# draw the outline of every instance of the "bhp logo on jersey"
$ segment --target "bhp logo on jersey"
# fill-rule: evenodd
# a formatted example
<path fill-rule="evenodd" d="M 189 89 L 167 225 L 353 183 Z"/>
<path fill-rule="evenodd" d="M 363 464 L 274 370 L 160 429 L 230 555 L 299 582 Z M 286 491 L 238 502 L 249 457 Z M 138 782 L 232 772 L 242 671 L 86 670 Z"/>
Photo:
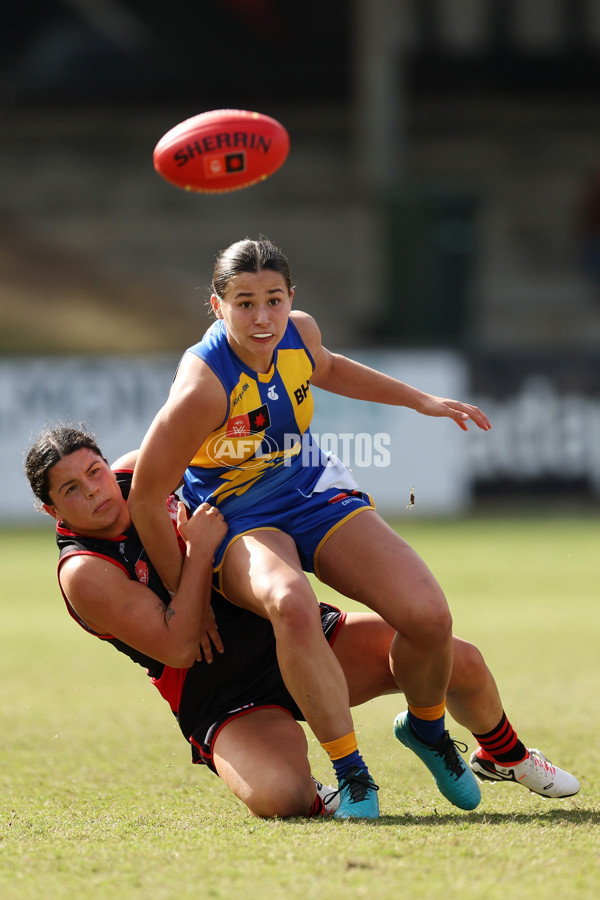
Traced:
<path fill-rule="evenodd" d="M 207 178 L 214 178 L 222 176 L 226 174 L 236 174 L 246 170 L 246 157 L 245 152 L 237 152 L 214 155 L 204 159 L 204 170 Z"/>
<path fill-rule="evenodd" d="M 297 405 L 300 405 L 305 400 L 308 395 L 310 388 L 310 378 L 305 384 L 301 385 L 298 389 L 294 390 L 294 395 Z"/>

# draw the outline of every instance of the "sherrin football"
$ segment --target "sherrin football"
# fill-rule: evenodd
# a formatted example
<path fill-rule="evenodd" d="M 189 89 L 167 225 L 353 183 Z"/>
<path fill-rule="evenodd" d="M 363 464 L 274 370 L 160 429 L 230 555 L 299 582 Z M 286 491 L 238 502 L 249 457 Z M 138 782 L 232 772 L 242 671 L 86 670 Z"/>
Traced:
<path fill-rule="evenodd" d="M 283 164 L 289 152 L 289 137 L 285 128 L 275 119 L 257 112 L 224 109 L 205 112 L 185 120 L 167 132 L 156 145 L 153 156 L 155 170 L 168 182 L 187 191 L 206 193 L 229 192 L 249 187 L 269 177 Z"/>

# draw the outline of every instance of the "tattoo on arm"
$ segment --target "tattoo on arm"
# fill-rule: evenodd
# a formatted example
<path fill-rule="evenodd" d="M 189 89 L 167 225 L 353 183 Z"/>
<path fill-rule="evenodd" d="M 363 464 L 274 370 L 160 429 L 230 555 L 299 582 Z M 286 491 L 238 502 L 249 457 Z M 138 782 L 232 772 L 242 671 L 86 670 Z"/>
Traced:
<path fill-rule="evenodd" d="M 171 606 L 166 604 L 161 601 L 158 606 L 158 610 L 163 614 L 167 622 L 175 615 L 176 610 L 171 607 Z"/>

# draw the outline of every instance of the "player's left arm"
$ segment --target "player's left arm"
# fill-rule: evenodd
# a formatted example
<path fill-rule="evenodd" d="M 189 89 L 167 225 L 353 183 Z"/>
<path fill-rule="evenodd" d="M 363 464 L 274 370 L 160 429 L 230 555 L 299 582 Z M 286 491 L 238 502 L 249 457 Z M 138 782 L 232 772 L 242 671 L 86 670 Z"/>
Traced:
<path fill-rule="evenodd" d="M 468 430 L 467 421 L 472 420 L 480 429 L 487 430 L 492 427 L 488 418 L 477 406 L 429 394 L 340 354 L 331 353 L 322 343 L 320 332 L 314 318 L 297 310 L 291 316 L 313 358 L 315 366 L 311 380 L 312 384 L 331 393 L 365 401 L 410 408 L 424 415 L 451 418 L 464 430 Z"/>

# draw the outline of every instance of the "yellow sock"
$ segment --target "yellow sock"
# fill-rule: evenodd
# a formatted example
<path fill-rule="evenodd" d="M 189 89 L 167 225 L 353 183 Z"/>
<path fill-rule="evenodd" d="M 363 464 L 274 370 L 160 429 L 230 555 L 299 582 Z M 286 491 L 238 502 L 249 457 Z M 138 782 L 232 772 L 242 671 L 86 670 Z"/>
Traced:
<path fill-rule="evenodd" d="M 444 700 L 442 703 L 432 707 L 424 707 L 422 708 L 414 706 L 408 703 L 408 710 L 416 717 L 428 721 L 432 721 L 441 718 L 445 713 L 446 704 Z"/>
<path fill-rule="evenodd" d="M 367 767 L 358 750 L 356 736 L 354 730 L 348 734 L 330 742 L 323 742 L 321 745 L 328 754 L 332 763 L 339 782 L 341 783 L 343 779 L 353 767 L 357 767 L 367 776 L 369 775 Z"/>
<path fill-rule="evenodd" d="M 358 749 L 356 737 L 354 730 L 346 735 L 330 742 L 322 742 L 321 745 L 327 753 L 332 761 L 340 759 L 349 755 Z"/>
<path fill-rule="evenodd" d="M 445 701 L 435 706 L 429 707 L 416 707 L 409 704 L 408 707 L 410 725 L 413 731 L 420 740 L 425 743 L 431 745 L 436 745 L 443 736 L 444 728 Z"/>

